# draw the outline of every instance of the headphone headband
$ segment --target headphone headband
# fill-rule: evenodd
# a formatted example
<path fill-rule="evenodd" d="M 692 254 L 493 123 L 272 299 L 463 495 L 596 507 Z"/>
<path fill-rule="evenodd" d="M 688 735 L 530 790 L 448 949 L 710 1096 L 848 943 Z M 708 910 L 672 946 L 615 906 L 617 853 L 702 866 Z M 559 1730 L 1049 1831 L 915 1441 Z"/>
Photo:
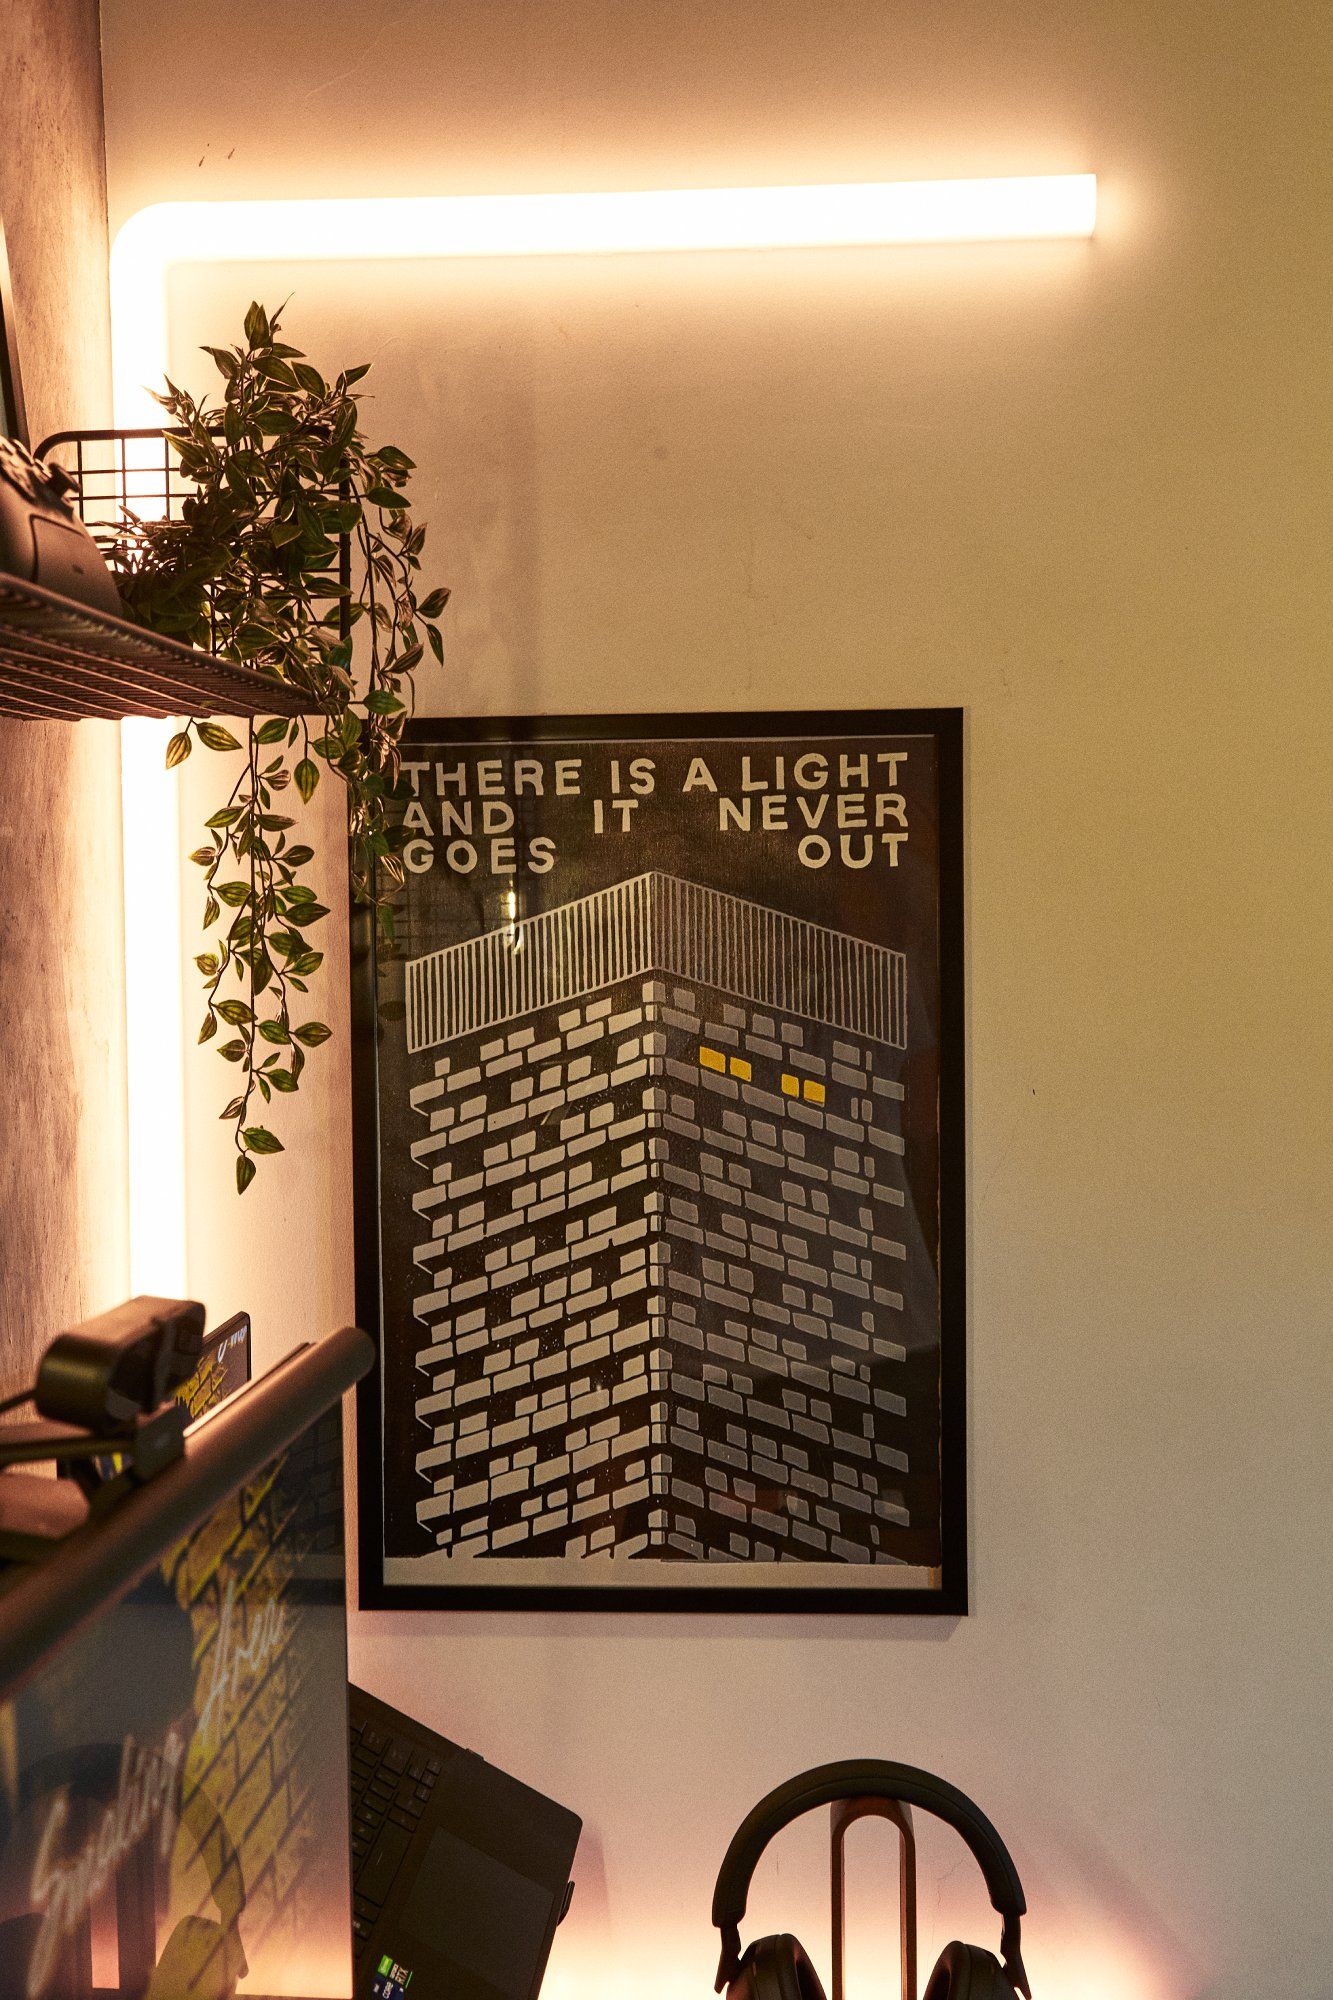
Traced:
<path fill-rule="evenodd" d="M 1029 1992 L 1020 1953 L 1020 1919 L 1027 1909 L 1022 1887 L 1011 1857 L 994 1826 L 967 1796 L 944 1780 L 914 1767 L 875 1759 L 854 1759 L 823 1765 L 785 1782 L 760 1801 L 739 1825 L 721 1864 L 713 1897 L 712 1922 L 722 1933 L 722 1953 L 716 1985 L 718 1992 L 736 1976 L 740 1961 L 739 1923 L 744 1916 L 754 1869 L 771 1839 L 789 1823 L 820 1806 L 849 1798 L 874 1797 L 917 1807 L 949 1824 L 966 1842 L 983 1874 L 993 1907 L 1004 1918 L 1002 1950 L 1006 1971 L 1020 1992 Z"/>

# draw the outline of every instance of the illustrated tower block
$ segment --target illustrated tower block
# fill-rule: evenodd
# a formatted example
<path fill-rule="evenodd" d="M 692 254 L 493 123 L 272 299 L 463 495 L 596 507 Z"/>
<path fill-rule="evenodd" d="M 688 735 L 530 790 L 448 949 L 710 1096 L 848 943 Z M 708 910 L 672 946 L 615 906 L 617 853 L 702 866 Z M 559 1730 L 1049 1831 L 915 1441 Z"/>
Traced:
<path fill-rule="evenodd" d="M 409 963 L 406 976 L 407 1045 L 421 1072 L 409 1098 L 424 1127 L 410 1152 L 427 1181 L 412 1197 L 421 1220 L 416 1468 L 421 1480 L 415 1532 L 389 1554 L 442 1550 L 492 1556 L 629 1556 L 716 1561 L 801 1558 L 826 1563 L 938 1562 L 938 1345 L 933 1264 L 903 1176 L 907 966 L 902 953 L 655 871 Z"/>

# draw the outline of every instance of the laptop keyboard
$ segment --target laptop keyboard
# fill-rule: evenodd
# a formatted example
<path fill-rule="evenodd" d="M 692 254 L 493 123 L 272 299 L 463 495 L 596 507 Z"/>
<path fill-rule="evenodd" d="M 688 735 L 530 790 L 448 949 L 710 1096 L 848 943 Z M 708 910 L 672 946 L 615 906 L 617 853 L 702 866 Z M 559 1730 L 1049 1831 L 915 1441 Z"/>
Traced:
<path fill-rule="evenodd" d="M 406 1738 L 352 1716 L 350 1734 L 350 1763 L 354 1949 L 359 1956 L 392 1886 L 416 1826 L 442 1770 L 442 1761 Z"/>

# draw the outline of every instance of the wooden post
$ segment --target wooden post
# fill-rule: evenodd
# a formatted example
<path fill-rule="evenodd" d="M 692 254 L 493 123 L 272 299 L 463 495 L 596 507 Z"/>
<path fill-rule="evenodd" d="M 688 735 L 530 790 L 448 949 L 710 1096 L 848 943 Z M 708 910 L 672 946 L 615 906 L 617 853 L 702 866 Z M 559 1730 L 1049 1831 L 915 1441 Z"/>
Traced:
<path fill-rule="evenodd" d="M 916 2000 L 917 1968 L 917 1919 L 915 1839 L 910 1808 L 896 1801 L 876 1798 L 856 1798 L 835 1802 L 830 1809 L 831 1906 L 832 1928 L 832 2000 L 845 2000 L 845 1836 L 850 1824 L 867 1816 L 888 1819 L 899 1831 L 899 1900 L 901 2000 Z"/>

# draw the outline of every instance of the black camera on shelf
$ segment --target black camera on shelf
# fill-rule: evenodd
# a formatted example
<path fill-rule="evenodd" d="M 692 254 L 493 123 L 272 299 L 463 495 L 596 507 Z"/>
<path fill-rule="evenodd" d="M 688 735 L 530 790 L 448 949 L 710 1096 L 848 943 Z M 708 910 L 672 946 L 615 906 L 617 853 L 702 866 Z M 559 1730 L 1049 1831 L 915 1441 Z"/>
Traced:
<path fill-rule="evenodd" d="M 73 475 L 54 463 L 36 459 L 18 439 L 0 434 L 0 571 L 58 594 L 84 607 L 119 616 L 123 608 L 108 566 L 70 500 L 79 487 Z"/>

